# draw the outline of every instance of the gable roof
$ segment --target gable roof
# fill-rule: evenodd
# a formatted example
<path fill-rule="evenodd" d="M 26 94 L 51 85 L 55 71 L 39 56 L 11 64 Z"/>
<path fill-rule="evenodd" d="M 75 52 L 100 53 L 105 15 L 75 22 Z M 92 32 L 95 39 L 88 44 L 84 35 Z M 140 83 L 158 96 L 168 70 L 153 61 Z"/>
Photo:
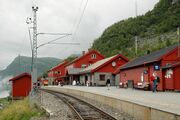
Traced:
<path fill-rule="evenodd" d="M 19 75 L 14 77 L 8 81 L 14 81 L 19 79 L 25 76 L 27 76 L 31 78 L 31 75 L 28 73 L 23 73 Z"/>
<path fill-rule="evenodd" d="M 133 60 L 129 62 L 121 67 L 121 71 L 123 69 L 125 69 L 137 66 L 142 65 L 146 63 L 151 63 L 157 61 L 158 61 L 165 55 L 178 47 L 178 44 L 174 45 L 173 45 L 167 48 L 164 48 L 158 51 L 156 51 L 150 54 L 145 55 L 141 57 L 136 58 Z"/>
<path fill-rule="evenodd" d="M 71 75 L 78 75 L 83 68 L 69 68 L 68 70 L 68 74 Z"/>
<path fill-rule="evenodd" d="M 90 54 L 94 52 L 103 58 L 105 58 L 101 53 L 95 50 L 89 50 L 88 52 L 83 55 L 82 55 L 79 57 L 70 62 L 71 63 L 66 64 L 66 66 L 70 65 L 76 62 Z"/>
<path fill-rule="evenodd" d="M 101 68 L 107 64 L 111 62 L 120 57 L 127 61 L 128 61 L 128 59 L 120 54 L 116 55 L 115 55 L 111 57 L 104 59 L 103 59 L 99 61 L 98 61 L 90 66 L 82 70 L 81 73 L 84 73 L 93 72 Z"/>
<path fill-rule="evenodd" d="M 49 70 L 48 71 L 48 72 L 57 68 L 64 65 L 68 64 L 68 62 L 66 61 L 64 61 L 62 62 L 57 65 L 53 67 Z"/>

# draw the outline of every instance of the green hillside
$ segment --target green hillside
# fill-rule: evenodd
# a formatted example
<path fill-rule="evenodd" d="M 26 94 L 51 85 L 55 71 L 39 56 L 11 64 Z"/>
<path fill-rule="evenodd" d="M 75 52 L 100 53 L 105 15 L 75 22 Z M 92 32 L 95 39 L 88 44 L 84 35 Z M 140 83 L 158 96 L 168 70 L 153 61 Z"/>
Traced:
<path fill-rule="evenodd" d="M 17 57 L 16 57 L 10 65 L 8 65 L 6 69 L 2 71 L 0 71 L 0 76 L 3 78 L 9 76 L 14 76 L 24 72 L 26 72 L 30 73 L 31 71 L 31 59 L 32 61 L 31 57 L 19 56 Z M 60 62 L 61 62 L 61 60 L 56 58 L 44 57 L 42 58 L 38 58 L 37 61 L 38 76 L 43 74 L 44 72 L 48 70 L 52 67 L 56 65 Z"/>
<path fill-rule="evenodd" d="M 147 50 L 153 51 L 170 45 L 178 42 L 178 38 L 175 32 L 176 32 L 178 26 L 180 26 L 180 0 L 160 0 L 155 6 L 153 10 L 146 13 L 145 15 L 139 16 L 135 18 L 130 18 L 126 20 L 123 20 L 119 22 L 114 24 L 106 29 L 100 37 L 94 41 L 92 48 L 98 50 L 103 54 L 108 57 L 118 53 L 121 53 L 130 58 L 134 58 L 135 56 L 135 36 L 138 36 L 138 56 L 145 54 Z"/>

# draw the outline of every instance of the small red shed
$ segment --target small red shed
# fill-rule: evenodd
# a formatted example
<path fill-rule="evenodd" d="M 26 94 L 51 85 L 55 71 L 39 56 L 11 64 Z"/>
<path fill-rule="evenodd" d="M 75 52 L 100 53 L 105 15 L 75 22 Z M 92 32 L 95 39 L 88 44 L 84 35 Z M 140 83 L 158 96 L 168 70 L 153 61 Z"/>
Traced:
<path fill-rule="evenodd" d="M 28 73 L 23 73 L 9 80 L 10 81 L 12 81 L 12 96 L 13 98 L 17 98 L 17 99 L 19 98 L 28 96 L 31 90 L 31 75 Z"/>

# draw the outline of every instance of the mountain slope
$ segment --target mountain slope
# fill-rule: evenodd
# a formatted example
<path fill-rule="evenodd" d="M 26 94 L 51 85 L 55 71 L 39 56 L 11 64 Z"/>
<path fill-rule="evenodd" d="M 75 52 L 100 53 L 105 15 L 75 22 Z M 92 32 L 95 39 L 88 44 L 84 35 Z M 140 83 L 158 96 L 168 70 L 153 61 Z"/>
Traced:
<path fill-rule="evenodd" d="M 138 36 L 138 38 L 146 38 L 149 44 L 148 44 L 141 46 L 140 52 L 139 52 L 138 56 L 144 54 L 148 49 L 152 51 L 172 44 L 177 43 L 177 38 L 173 43 L 170 36 L 168 39 L 165 37 L 159 37 L 156 41 L 158 42 L 152 43 L 148 41 L 152 40 L 147 39 L 153 36 L 158 36 L 162 34 L 171 33 L 175 34 L 174 33 L 179 25 L 180 25 L 180 0 L 160 0 L 158 4 L 156 4 L 153 10 L 146 13 L 145 15 L 139 16 L 135 18 L 130 18 L 126 20 L 123 20 L 119 22 L 114 24 L 105 30 L 98 40 L 97 38 L 94 42 L 92 48 L 98 50 L 103 54 L 108 57 L 118 53 L 122 53 L 123 54 L 130 58 L 136 57 L 135 56 L 135 49 L 134 45 L 135 41 L 133 37 Z M 141 42 L 140 39 L 139 42 Z"/>
<path fill-rule="evenodd" d="M 19 57 L 16 57 L 10 65 L 8 65 L 6 69 L 1 71 L 0 72 L 0 76 L 2 77 L 1 79 L 5 78 L 3 77 L 13 76 L 17 75 L 21 73 L 26 72 L 30 73 L 31 71 L 31 59 L 32 61 L 31 57 L 21 56 L 17 56 Z M 56 65 L 60 62 L 62 61 L 60 59 L 47 57 L 42 57 L 44 58 L 38 58 L 37 61 L 38 76 L 41 75 L 52 67 Z"/>

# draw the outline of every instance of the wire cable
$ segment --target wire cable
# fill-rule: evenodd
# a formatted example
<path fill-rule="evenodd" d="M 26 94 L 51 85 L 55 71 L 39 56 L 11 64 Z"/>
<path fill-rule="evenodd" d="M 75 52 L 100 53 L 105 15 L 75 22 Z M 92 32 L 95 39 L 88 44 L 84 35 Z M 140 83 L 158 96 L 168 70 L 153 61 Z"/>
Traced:
<path fill-rule="evenodd" d="M 69 33 L 39 33 L 36 35 L 72 35 Z"/>
<path fill-rule="evenodd" d="M 80 45 L 80 43 L 49 43 L 52 44 L 56 44 L 69 45 Z"/>
<path fill-rule="evenodd" d="M 66 35 L 65 35 L 52 40 L 48 42 L 42 44 L 37 47 L 38 48 L 43 46 L 47 44 L 51 44 L 51 43 L 63 38 L 64 38 L 70 35 L 70 34 Z"/>
<path fill-rule="evenodd" d="M 81 15 L 79 21 L 73 34 L 73 40 L 77 32 L 83 17 L 87 6 L 88 5 L 88 1 L 90 0 L 86 0 L 86 2 Z"/>
<path fill-rule="evenodd" d="M 75 16 L 74 17 L 75 22 L 74 22 L 72 26 L 71 33 L 75 32 L 74 31 L 74 29 L 76 25 L 78 18 L 79 15 L 77 14 L 79 13 L 82 6 L 83 0 L 81 0 L 81 2 L 77 12 Z"/>

